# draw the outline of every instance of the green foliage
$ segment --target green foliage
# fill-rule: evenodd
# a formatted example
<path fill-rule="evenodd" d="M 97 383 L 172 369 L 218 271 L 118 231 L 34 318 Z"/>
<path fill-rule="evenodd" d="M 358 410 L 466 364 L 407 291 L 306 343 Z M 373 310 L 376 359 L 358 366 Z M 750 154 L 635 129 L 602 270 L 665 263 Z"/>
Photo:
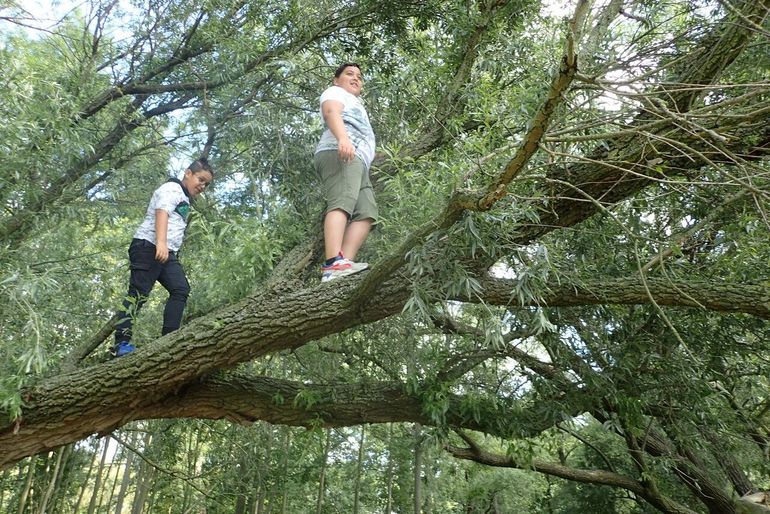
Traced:
<path fill-rule="evenodd" d="M 133 501 L 147 483 L 153 491 L 143 504 L 151 512 L 305 512 L 316 502 L 322 461 L 327 463 L 323 512 L 352 512 L 354 488 L 358 487 L 362 512 L 391 511 L 413 511 L 415 449 L 423 451 L 424 508 L 436 512 L 652 512 L 650 504 L 626 491 L 546 477 L 529 470 L 536 459 L 580 470 L 600 469 L 654 485 L 664 496 L 697 511 L 703 504 L 677 457 L 703 468 L 718 487 L 729 488 L 722 457 L 730 456 L 757 488 L 767 488 L 768 363 L 766 322 L 753 317 L 655 305 L 590 304 L 556 308 L 546 303 L 554 288 L 570 283 L 576 289 L 603 279 L 646 277 L 734 284 L 767 283 L 767 163 L 723 152 L 726 144 L 763 142 L 767 103 L 767 42 L 758 39 L 694 101 L 697 111 L 664 113 L 649 99 L 675 96 L 684 52 L 695 49 L 729 8 L 715 2 L 627 2 L 605 31 L 591 32 L 605 3 L 597 2 L 579 50 L 579 73 L 530 162 L 506 188 L 504 197 L 487 212 L 466 212 L 450 227 L 436 230 L 409 250 L 402 273 L 412 292 L 400 314 L 241 366 L 241 371 L 306 384 L 296 396 L 272 395 L 272 407 L 318 411 L 310 430 L 255 423 L 245 428 L 216 420 L 138 422 L 115 433 L 126 444 L 114 452 L 115 466 L 140 451 L 124 482 Z M 0 37 L 0 152 L 4 166 L 0 184 L 0 410 L 6 419 L 24 419 L 24 391 L 58 371 L 72 353 L 99 330 L 123 298 L 128 276 L 126 248 L 154 189 L 208 147 L 217 173 L 213 188 L 198 200 L 181 258 L 193 285 L 187 316 L 198 317 L 257 292 L 284 255 L 317 228 L 322 202 L 310 159 L 319 133 L 318 99 L 339 60 L 360 61 L 366 78 L 364 98 L 386 163 L 372 171 L 383 221 L 360 254 L 374 264 L 426 224 L 437 222 L 454 192 L 483 190 L 509 163 L 542 102 L 564 44 L 565 24 L 539 2 L 336 1 L 188 2 L 165 0 L 135 6 L 95 3 L 66 17 L 51 33 L 4 32 Z M 406 425 L 368 426 L 359 474 L 359 426 L 325 430 L 327 398 L 314 384 L 366 386 L 383 382 L 398 383 L 435 427 L 423 440 Z M 457 424 L 467 424 L 504 439 L 483 438 L 483 448 L 511 458 L 521 469 L 497 469 L 448 458 L 441 450 Z M 91 441 L 74 447 L 54 503 L 65 513 L 79 486 L 87 492 L 87 467 L 99 458 L 99 447 Z M 150 346 L 159 334 L 164 292 L 155 291 L 136 326 L 137 344 Z M 651 183 L 616 205 L 611 195 L 588 199 L 578 188 L 605 181 L 628 187 L 627 174 Z M 507 305 L 484 305 L 486 271 L 513 280 Z M 24 467 L 0 478 L 0 510 L 18 507 Z M 53 454 L 31 465 L 35 502 L 51 479 Z M 575 225 L 560 205 L 567 198 L 599 207 L 599 213 Z M 660 438 L 670 452 L 650 452 L 639 465 L 628 456 L 632 440 L 648 448 Z M 476 51 L 468 79 L 455 84 L 457 70 Z M 105 474 L 113 488 L 120 480 L 114 469 Z M 414 149 L 431 144 L 427 157 Z"/>

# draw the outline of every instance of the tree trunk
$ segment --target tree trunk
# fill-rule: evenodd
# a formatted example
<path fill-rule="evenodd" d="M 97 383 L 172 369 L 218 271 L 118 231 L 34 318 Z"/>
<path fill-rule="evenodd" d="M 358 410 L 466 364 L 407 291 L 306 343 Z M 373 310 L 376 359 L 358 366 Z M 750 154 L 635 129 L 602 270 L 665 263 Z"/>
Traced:
<path fill-rule="evenodd" d="M 421 435 L 421 424 L 415 423 L 413 430 L 413 434 L 415 442 L 414 447 L 414 514 L 420 514 L 422 505 L 422 476 L 423 455 Z"/>
<path fill-rule="evenodd" d="M 97 469 L 97 474 L 93 486 L 92 494 L 88 505 L 87 514 L 94 514 L 97 503 L 97 498 L 101 489 L 102 479 L 102 475 L 107 456 L 109 444 L 109 436 L 105 440 L 104 448 L 102 452 L 100 463 Z"/>
<path fill-rule="evenodd" d="M 319 476 L 319 482 L 315 514 L 321 514 L 324 496 L 325 480 L 326 469 L 328 457 L 330 451 L 331 435 L 331 429 L 327 429 L 324 447 L 322 456 L 321 465 Z"/>
<path fill-rule="evenodd" d="M 23 514 L 26 506 L 26 503 L 29 497 L 32 486 L 33 477 L 35 473 L 35 467 L 37 459 L 37 455 L 30 458 L 24 485 L 20 496 L 18 505 L 17 514 Z"/>
<path fill-rule="evenodd" d="M 115 514 L 121 514 L 125 500 L 127 492 L 131 482 L 131 470 L 133 466 L 133 461 L 135 457 L 134 453 L 127 449 L 125 449 L 126 459 L 124 466 L 123 472 L 117 499 L 116 501 Z M 137 436 L 133 433 L 129 442 L 133 446 Z"/>
<path fill-rule="evenodd" d="M 387 439 L 388 459 L 386 474 L 386 506 L 384 514 L 391 514 L 392 510 L 392 499 L 393 477 L 394 462 L 393 455 L 393 451 L 391 447 L 392 441 L 392 430 L 393 426 L 390 422 L 388 425 Z"/>
<path fill-rule="evenodd" d="M 353 513 L 358 514 L 359 510 L 359 501 L 361 482 L 362 469 L 364 457 L 365 429 L 366 425 L 361 425 L 360 430 L 361 431 L 360 436 L 357 462 L 355 480 L 354 502 L 353 507 Z"/>
<path fill-rule="evenodd" d="M 10 474 L 10 468 L 5 468 L 7 469 L 3 470 L 2 476 L 0 479 L 0 509 L 2 509 L 4 504 L 5 494 L 7 487 L 6 485 Z"/>
<path fill-rule="evenodd" d="M 146 461 L 142 461 L 137 472 L 136 481 L 137 485 L 133 500 L 131 514 L 142 514 L 145 502 L 154 477 L 154 469 Z M 145 433 L 142 446 L 142 451 L 146 453 L 151 446 L 153 437 L 151 431 Z"/>
<path fill-rule="evenodd" d="M 112 477 L 111 484 L 109 490 L 109 495 L 107 501 L 108 510 L 110 510 L 114 504 L 117 506 L 113 501 L 115 498 L 116 490 L 120 481 L 121 481 L 120 472 L 121 467 L 119 463 L 114 460 L 108 465 L 107 473 L 107 477 Z M 112 474 L 112 470 L 114 466 L 115 472 L 114 477 Z"/>
<path fill-rule="evenodd" d="M 47 486 L 46 491 L 41 500 L 38 511 L 39 514 L 45 514 L 49 503 L 53 494 L 58 481 L 63 460 L 65 456 L 68 455 L 73 446 L 69 445 L 61 448 L 57 451 L 57 456 L 48 487 Z"/>
<path fill-rule="evenodd" d="M 189 429 L 188 432 L 188 440 L 186 456 L 187 460 L 187 464 L 186 469 L 188 477 L 195 477 L 198 473 L 198 459 L 199 461 L 202 442 L 196 430 Z M 185 482 L 183 488 L 184 493 L 183 500 L 182 512 L 187 512 L 195 501 L 196 493 L 195 489 L 189 483 Z"/>
<path fill-rule="evenodd" d="M 289 427 L 283 427 L 285 434 L 284 442 L 283 446 L 284 450 L 283 452 L 281 469 L 282 469 L 281 478 L 283 482 L 282 493 L 281 514 L 286 514 L 288 505 L 289 492 L 288 481 L 286 478 L 288 473 L 288 465 L 291 446 L 291 433 Z"/>
<path fill-rule="evenodd" d="M 79 512 L 82 501 L 86 490 L 90 482 L 91 477 L 95 463 L 98 459 L 100 445 L 97 445 L 92 456 L 90 460 L 88 469 L 85 477 L 79 491 L 78 497 L 74 506 L 73 511 L 75 513 Z"/>

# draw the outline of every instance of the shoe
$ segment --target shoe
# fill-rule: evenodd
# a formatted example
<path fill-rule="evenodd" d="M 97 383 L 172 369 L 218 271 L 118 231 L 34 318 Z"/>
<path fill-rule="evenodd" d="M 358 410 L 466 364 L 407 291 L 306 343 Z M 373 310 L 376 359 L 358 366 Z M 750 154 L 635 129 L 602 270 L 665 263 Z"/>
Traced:
<path fill-rule="evenodd" d="M 357 263 L 351 260 L 344 258 L 341 253 L 331 265 L 321 265 L 322 276 L 321 281 L 325 282 L 345 276 L 355 274 L 368 268 L 368 263 Z"/>
<path fill-rule="evenodd" d="M 114 345 L 111 349 L 111 354 L 115 357 L 120 357 L 131 353 L 135 350 L 135 346 L 128 341 L 122 341 Z"/>

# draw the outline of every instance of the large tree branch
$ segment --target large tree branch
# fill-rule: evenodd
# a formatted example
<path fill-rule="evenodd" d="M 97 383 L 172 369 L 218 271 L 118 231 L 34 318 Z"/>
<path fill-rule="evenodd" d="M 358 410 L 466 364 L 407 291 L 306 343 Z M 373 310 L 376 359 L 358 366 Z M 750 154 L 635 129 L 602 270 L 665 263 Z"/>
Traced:
<path fill-rule="evenodd" d="M 398 276 L 381 285 L 364 307 L 348 301 L 364 277 L 351 277 L 345 281 L 279 294 L 266 293 L 251 297 L 193 322 L 187 326 L 126 357 L 54 377 L 25 392 L 24 417 L 16 422 L 0 425 L 0 454 L 9 451 L 21 458 L 19 451 L 33 452 L 73 441 L 89 433 L 125 423 L 146 409 L 176 395 L 190 384 L 218 369 L 227 368 L 269 353 L 295 348 L 314 340 L 365 323 L 369 323 L 400 313 L 410 293 L 408 284 Z M 509 304 L 512 281 L 490 280 L 488 301 Z M 598 290 L 609 296 L 613 288 L 605 283 L 601 289 L 598 284 L 581 292 L 581 298 L 593 305 Z M 707 294 L 692 285 L 677 284 L 706 302 Z M 730 298 L 740 295 L 738 286 L 725 289 L 719 286 L 710 294 L 730 293 Z M 637 285 L 636 301 L 642 304 L 650 300 Z M 662 280 L 660 294 L 664 295 L 671 286 Z M 679 295 L 679 301 L 692 306 L 692 299 Z M 51 424 L 52 419 L 67 420 L 64 424 Z M 571 288 L 565 286 L 564 295 L 573 294 Z M 748 309 L 747 301 L 733 300 Z M 727 305 L 717 303 L 721 308 L 730 309 Z M 573 299 L 569 305 L 579 305 Z"/>
<path fill-rule="evenodd" d="M 691 280 L 674 280 L 648 277 L 643 280 L 635 278 L 571 280 L 565 279 L 552 281 L 543 285 L 540 297 L 521 303 L 515 293 L 517 280 L 486 278 L 481 280 L 482 292 L 477 296 L 454 298 L 463 301 L 483 301 L 494 305 L 515 306 L 522 305 L 564 307 L 609 304 L 649 304 L 651 297 L 659 306 L 690 307 L 725 313 L 746 313 L 765 319 L 770 319 L 770 292 L 765 286 L 751 283 L 746 284 L 709 281 L 695 278 Z"/>
<path fill-rule="evenodd" d="M 102 364 L 53 377 L 24 392 L 24 416 L 13 423 L 0 423 L 0 456 L 9 461 L 79 439 L 92 432 L 117 427 L 148 409 L 163 402 L 174 402 L 172 398 L 213 372 L 266 354 L 297 347 L 322 337 L 399 313 L 410 293 L 408 281 L 397 273 L 404 254 L 396 254 L 399 261 L 373 284 L 370 278 L 375 272 L 366 272 L 357 277 L 304 289 L 264 291 L 197 320 L 178 331 L 164 337 L 128 356 Z M 585 165 L 576 179 L 571 180 L 589 192 L 591 197 L 619 201 L 644 187 L 647 183 L 637 184 L 634 177 L 607 174 L 602 163 Z M 597 211 L 595 204 L 571 199 L 571 195 L 560 195 L 547 206 L 554 223 L 527 227 L 518 237 L 520 241 L 530 241 L 560 226 L 574 225 Z M 610 297 L 612 292 L 604 292 L 597 286 L 582 291 L 583 301 L 593 303 L 598 290 Z M 490 295 L 502 304 L 509 304 L 509 290 Z M 368 280 L 374 286 L 370 294 L 362 297 L 362 283 Z M 687 294 L 697 299 L 685 305 L 704 304 L 694 291 Z M 713 305 L 728 312 L 734 312 L 714 299 Z M 548 420 L 552 417 L 543 406 L 542 418 Z M 665 304 L 665 291 L 660 290 L 660 303 Z M 684 166 L 699 167 L 699 163 L 685 162 Z M 755 308 L 751 313 L 764 316 L 764 312 Z M 680 302 L 685 302 L 687 296 L 677 293 Z M 502 176 L 505 181 L 511 175 L 506 172 Z"/>
<path fill-rule="evenodd" d="M 96 432 L 107 433 L 131 421 L 158 418 L 184 418 L 225 419 L 239 423 L 249 423 L 259 420 L 285 425 L 334 427 L 358 425 L 363 423 L 418 422 L 426 425 L 437 424 L 480 431 L 502 437 L 524 437 L 536 435 L 558 423 L 564 415 L 577 415 L 590 405 L 589 399 L 574 402 L 573 410 L 568 413 L 551 414 L 540 404 L 529 404 L 515 399 L 477 400 L 474 405 L 475 413 L 469 411 L 462 395 L 447 394 L 446 411 L 441 420 L 428 417 L 422 387 L 415 390 L 400 382 L 370 382 L 358 384 L 310 384 L 267 377 L 251 376 L 240 373 L 213 373 L 179 387 L 170 394 L 153 395 L 147 383 L 139 394 L 142 398 L 126 399 L 126 392 L 136 385 L 127 383 L 123 373 L 112 379 L 92 367 L 91 380 L 103 382 L 110 379 L 112 389 L 125 399 L 120 405 L 96 400 L 86 413 L 66 407 L 66 402 L 28 400 L 38 404 L 27 408 L 27 416 L 16 424 L 5 426 L 0 434 L 0 469 L 24 457 L 80 439 Z M 501 411 L 509 413 L 503 418 L 498 415 Z M 156 400 L 146 401 L 149 394 Z"/>

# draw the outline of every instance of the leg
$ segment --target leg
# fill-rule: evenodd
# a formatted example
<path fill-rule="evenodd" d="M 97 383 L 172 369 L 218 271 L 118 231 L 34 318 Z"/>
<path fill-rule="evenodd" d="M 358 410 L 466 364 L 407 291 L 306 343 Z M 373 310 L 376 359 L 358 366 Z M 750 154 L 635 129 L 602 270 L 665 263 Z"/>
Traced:
<path fill-rule="evenodd" d="M 351 163 L 341 161 L 336 151 L 326 151 L 317 153 L 314 157 L 314 165 L 320 179 L 326 203 L 326 212 L 324 218 L 324 225 L 325 259 L 330 259 L 337 256 L 342 249 L 346 229 L 350 216 L 356 203 L 359 189 L 363 164 L 358 158 Z"/>
<path fill-rule="evenodd" d="M 344 211 L 340 209 L 335 209 L 326 213 L 324 220 L 324 232 L 325 254 L 325 259 L 329 259 L 338 255 L 340 251 L 343 251 L 343 239 L 346 235 L 346 229 L 348 222 L 348 214 Z"/>
<path fill-rule="evenodd" d="M 183 313 L 190 290 L 190 287 L 181 264 L 176 257 L 176 255 L 170 255 L 168 261 L 163 265 L 161 273 L 158 280 L 169 293 L 169 297 L 165 305 L 162 331 L 162 335 L 165 335 L 180 328 Z"/>
<path fill-rule="evenodd" d="M 351 260 L 355 260 L 355 256 L 370 232 L 373 220 L 369 218 L 362 220 L 354 221 L 348 225 L 346 232 L 345 230 L 344 239 L 342 245 L 342 251 L 344 256 Z"/>
<path fill-rule="evenodd" d="M 129 249 L 129 255 L 131 266 L 131 272 L 128 292 L 123 304 L 122 310 L 118 313 L 119 319 L 115 332 L 115 342 L 130 341 L 132 337 L 132 328 L 134 319 L 146 301 L 161 271 L 160 263 L 155 260 L 155 245 L 142 240 L 133 240 Z"/>
<path fill-rule="evenodd" d="M 373 225 L 378 218 L 378 208 L 374 196 L 368 173 L 363 171 L 360 182 L 360 189 L 358 192 L 357 199 L 353 214 L 351 218 L 351 222 L 348 226 L 343 239 L 342 248 L 344 256 L 349 259 L 354 260 L 358 251 L 366 239 Z"/>

